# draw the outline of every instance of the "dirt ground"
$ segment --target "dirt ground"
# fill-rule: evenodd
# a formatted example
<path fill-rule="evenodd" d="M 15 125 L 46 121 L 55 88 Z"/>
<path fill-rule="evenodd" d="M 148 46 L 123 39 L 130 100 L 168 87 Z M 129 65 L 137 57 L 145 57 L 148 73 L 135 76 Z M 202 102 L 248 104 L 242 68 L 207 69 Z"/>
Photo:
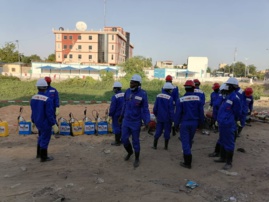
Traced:
<path fill-rule="evenodd" d="M 221 170 L 224 164 L 215 163 L 208 156 L 214 149 L 218 134 L 213 132 L 208 135 L 203 135 L 200 130 L 196 134 L 192 151 L 193 155 L 192 169 L 187 169 L 180 167 L 179 163 L 182 159 L 181 144 L 177 136 L 172 136 L 170 142 L 168 151 L 164 150 L 164 139 L 160 138 L 157 151 L 152 149 L 153 137 L 145 132 L 141 132 L 141 155 L 140 166 L 134 170 L 133 165 L 134 156 L 127 162 L 123 160 L 126 153 L 123 147 L 111 146 L 110 144 L 114 139 L 113 135 L 101 135 L 62 136 L 58 138 L 52 137 L 49 147 L 49 154 L 56 158 L 52 161 L 43 163 L 35 158 L 37 135 L 18 136 L 17 127 L 17 118 L 20 106 L 11 106 L 0 108 L 0 118 L 8 122 L 10 131 L 9 136 L 0 138 L 0 201 L 17 202 L 32 201 L 43 202 L 58 201 L 90 201 L 97 202 L 101 201 L 132 202 L 140 201 L 145 202 L 167 201 L 171 202 L 186 201 L 212 202 L 217 201 L 243 201 L 256 202 L 269 201 L 269 123 L 254 122 L 244 128 L 241 136 L 236 143 L 236 149 L 245 148 L 245 153 L 235 151 L 233 167 L 228 173 Z M 88 111 L 98 110 L 103 117 L 108 104 L 94 104 L 90 105 L 67 105 L 60 107 L 60 116 L 67 118 L 71 111 L 77 119 L 81 120 L 83 116 L 83 109 L 87 106 Z M 268 101 L 254 103 L 256 110 L 269 110 Z M 25 107 L 22 115 L 26 120 L 30 118 L 30 107 Z M 188 180 L 196 182 L 199 186 L 192 189 L 185 186 Z M 89 117 L 93 118 L 90 112 Z"/>

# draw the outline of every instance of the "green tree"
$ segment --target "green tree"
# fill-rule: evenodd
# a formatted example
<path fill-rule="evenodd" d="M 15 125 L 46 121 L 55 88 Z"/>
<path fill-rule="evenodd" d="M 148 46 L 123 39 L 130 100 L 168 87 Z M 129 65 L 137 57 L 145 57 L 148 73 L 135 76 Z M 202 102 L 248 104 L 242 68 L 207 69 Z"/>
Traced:
<path fill-rule="evenodd" d="M 43 60 L 37 55 L 35 54 L 30 56 L 26 56 L 22 55 L 21 57 L 21 61 L 24 63 L 29 64 L 32 62 L 38 62 Z"/>
<path fill-rule="evenodd" d="M 207 67 L 207 68 L 206 72 L 209 73 L 211 73 L 212 72 L 210 67 Z"/>
<path fill-rule="evenodd" d="M 55 62 L 56 61 L 56 57 L 55 54 L 50 54 L 46 60 L 48 62 Z"/>
<path fill-rule="evenodd" d="M 146 58 L 142 56 L 136 56 L 127 60 L 126 62 L 119 65 L 120 66 L 122 67 L 124 72 L 126 73 L 126 77 L 130 78 L 129 77 L 134 74 L 138 74 L 142 77 L 144 78 L 145 76 L 143 69 L 145 67 L 150 67 L 152 66 L 152 62 L 151 58 Z"/>
<path fill-rule="evenodd" d="M 3 46 L 5 47 L 0 48 L 0 61 L 8 63 L 18 62 L 19 60 L 19 53 L 20 52 L 16 51 L 16 45 L 13 43 L 7 43 Z"/>
<path fill-rule="evenodd" d="M 256 69 L 257 70 L 256 66 L 252 65 L 248 65 L 250 66 L 247 66 L 247 73 L 251 74 L 252 75 L 256 75 L 257 73 Z"/>

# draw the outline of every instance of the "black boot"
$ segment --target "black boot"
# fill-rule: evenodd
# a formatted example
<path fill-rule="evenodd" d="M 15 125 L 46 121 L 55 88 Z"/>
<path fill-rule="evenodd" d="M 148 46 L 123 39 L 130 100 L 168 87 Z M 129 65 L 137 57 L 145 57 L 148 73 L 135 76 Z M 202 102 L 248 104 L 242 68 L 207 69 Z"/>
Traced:
<path fill-rule="evenodd" d="M 180 165 L 185 168 L 191 169 L 192 157 L 191 153 L 190 155 L 184 155 L 184 162 L 180 162 Z"/>
<path fill-rule="evenodd" d="M 40 147 L 41 146 L 37 145 L 37 153 L 36 158 L 40 158 Z"/>
<path fill-rule="evenodd" d="M 175 136 L 176 136 L 176 131 L 175 126 L 172 126 L 172 135 Z"/>
<path fill-rule="evenodd" d="M 232 168 L 232 164 L 233 156 L 234 152 L 228 151 L 230 152 L 226 151 L 226 163 L 223 168 L 224 170 L 228 170 Z"/>
<path fill-rule="evenodd" d="M 244 127 L 238 126 L 238 128 L 237 132 L 236 137 L 240 137 L 241 132 L 243 128 Z"/>
<path fill-rule="evenodd" d="M 122 136 L 119 134 L 115 134 L 115 142 L 111 143 L 111 145 L 116 146 L 120 146 L 121 144 L 120 137 Z"/>
<path fill-rule="evenodd" d="M 159 138 L 155 138 L 154 140 L 153 147 L 152 148 L 156 150 L 157 149 L 158 139 Z"/>
<path fill-rule="evenodd" d="M 43 162 L 50 161 L 54 159 L 53 157 L 49 157 L 47 154 L 47 149 L 42 149 L 41 147 L 40 152 L 40 154 L 41 160 L 39 161 Z"/>
<path fill-rule="evenodd" d="M 140 152 L 135 152 L 135 160 L 133 164 L 134 168 L 138 167 L 139 165 L 139 160 Z"/>
<path fill-rule="evenodd" d="M 214 161 L 214 162 L 221 163 L 226 162 L 226 152 L 223 146 L 220 146 L 220 158 L 215 160 Z"/>
<path fill-rule="evenodd" d="M 125 148 L 128 153 L 124 160 L 127 161 L 128 161 L 131 156 L 133 153 L 132 145 L 130 144 L 126 147 Z"/>
<path fill-rule="evenodd" d="M 164 149 L 167 150 L 168 150 L 168 146 L 169 140 L 165 140 L 165 145 Z"/>
<path fill-rule="evenodd" d="M 219 157 L 220 155 L 220 144 L 218 143 L 216 143 L 215 150 L 214 152 L 209 154 L 208 156 L 211 157 Z"/>

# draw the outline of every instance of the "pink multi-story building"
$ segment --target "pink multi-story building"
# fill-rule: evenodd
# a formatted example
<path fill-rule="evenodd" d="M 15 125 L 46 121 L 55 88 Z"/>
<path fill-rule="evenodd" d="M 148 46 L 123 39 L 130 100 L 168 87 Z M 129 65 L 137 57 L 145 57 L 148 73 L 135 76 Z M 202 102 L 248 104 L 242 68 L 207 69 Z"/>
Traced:
<path fill-rule="evenodd" d="M 107 65 L 114 66 L 124 62 L 133 55 L 133 50 L 134 46 L 130 42 L 130 33 L 125 31 L 120 27 L 105 27 L 104 30 L 99 31 L 77 30 L 70 31 L 68 30 L 64 30 L 61 26 L 58 30 L 52 30 L 55 35 L 55 52 L 56 62 L 68 64 L 69 63 L 74 63 L 94 65 Z"/>

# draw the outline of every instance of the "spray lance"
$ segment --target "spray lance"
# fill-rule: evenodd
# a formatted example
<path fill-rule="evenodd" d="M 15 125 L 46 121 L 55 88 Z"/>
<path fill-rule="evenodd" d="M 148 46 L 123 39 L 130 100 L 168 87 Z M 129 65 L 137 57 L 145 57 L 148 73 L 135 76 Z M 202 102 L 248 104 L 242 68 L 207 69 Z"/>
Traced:
<path fill-rule="evenodd" d="M 72 113 L 69 113 L 69 117 L 70 117 L 69 121 L 70 129 L 70 135 L 73 136 L 75 136 L 73 134 L 73 130 L 72 126 L 75 121 L 75 120 Z"/>
<path fill-rule="evenodd" d="M 95 110 L 93 110 L 92 113 L 93 116 L 95 121 L 95 133 L 97 136 L 98 128 L 98 122 L 102 121 L 101 120 L 99 117 L 99 113 Z"/>

